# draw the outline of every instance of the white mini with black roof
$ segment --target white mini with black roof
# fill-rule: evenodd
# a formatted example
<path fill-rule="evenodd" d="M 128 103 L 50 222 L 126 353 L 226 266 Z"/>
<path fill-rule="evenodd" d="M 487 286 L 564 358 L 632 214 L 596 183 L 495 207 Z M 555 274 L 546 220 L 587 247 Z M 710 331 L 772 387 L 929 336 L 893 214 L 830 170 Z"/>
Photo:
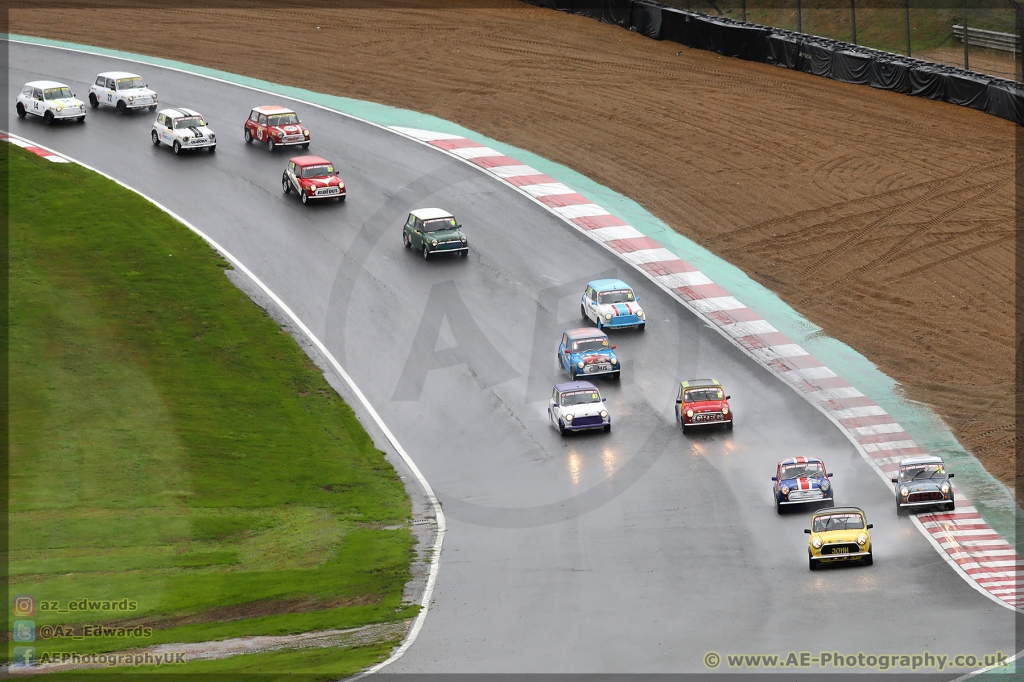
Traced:
<path fill-rule="evenodd" d="M 55 81 L 34 81 L 25 84 L 16 99 L 16 112 L 19 117 L 24 118 L 29 114 L 42 118 L 48 124 L 61 120 L 73 120 L 79 122 L 84 122 L 86 114 L 85 104 L 75 97 L 69 86 Z"/>
<path fill-rule="evenodd" d="M 196 149 L 207 149 L 211 152 L 215 151 L 216 145 L 216 134 L 210 129 L 202 115 L 197 111 L 185 108 L 163 109 L 158 114 L 151 131 L 151 142 L 157 146 L 163 144 L 171 147 L 176 155 L 183 150 Z"/>
<path fill-rule="evenodd" d="M 117 112 L 123 114 L 128 111 L 147 109 L 151 111 L 157 108 L 158 96 L 139 75 L 127 72 L 117 71 L 99 73 L 90 87 L 88 98 L 90 105 L 94 108 L 104 105 L 116 108 Z"/>

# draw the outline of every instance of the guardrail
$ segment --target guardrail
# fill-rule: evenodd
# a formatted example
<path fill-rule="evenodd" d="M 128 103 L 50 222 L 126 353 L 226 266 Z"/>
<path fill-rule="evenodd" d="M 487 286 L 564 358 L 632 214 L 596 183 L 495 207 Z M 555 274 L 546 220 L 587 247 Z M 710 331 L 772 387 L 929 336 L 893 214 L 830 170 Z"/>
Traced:
<path fill-rule="evenodd" d="M 1019 37 L 1013 34 L 999 32 L 968 27 L 967 36 L 969 46 L 985 48 L 1014 53 L 1021 51 L 1021 42 Z M 952 25 L 954 39 L 964 42 L 964 27 L 960 25 Z"/>
<path fill-rule="evenodd" d="M 529 3 L 593 18 L 658 40 L 675 42 L 689 47 L 712 51 L 725 56 L 771 64 L 849 83 L 868 86 L 969 107 L 1024 125 L 1024 84 L 826 38 L 686 10 L 654 0 L 523 0 Z"/>

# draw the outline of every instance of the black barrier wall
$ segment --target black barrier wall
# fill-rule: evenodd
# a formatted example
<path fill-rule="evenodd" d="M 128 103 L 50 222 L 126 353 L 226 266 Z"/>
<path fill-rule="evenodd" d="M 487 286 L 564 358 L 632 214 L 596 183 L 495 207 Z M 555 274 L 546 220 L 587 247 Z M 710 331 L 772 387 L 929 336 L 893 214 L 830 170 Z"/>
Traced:
<path fill-rule="evenodd" d="M 524 0 L 532 4 L 591 17 L 607 23 L 615 24 L 655 39 L 675 42 L 686 46 L 712 51 L 722 55 L 771 64 L 849 83 L 859 84 L 970 107 L 1024 125 L 1024 84 L 833 40 L 681 9 L 652 0 Z"/>

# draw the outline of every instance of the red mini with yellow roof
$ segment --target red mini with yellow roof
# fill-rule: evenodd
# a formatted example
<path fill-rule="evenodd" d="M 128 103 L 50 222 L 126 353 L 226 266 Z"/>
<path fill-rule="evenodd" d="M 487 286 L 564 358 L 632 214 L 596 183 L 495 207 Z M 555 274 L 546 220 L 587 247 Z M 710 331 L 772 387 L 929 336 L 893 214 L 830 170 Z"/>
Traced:
<path fill-rule="evenodd" d="M 307 128 L 301 124 L 298 116 L 294 110 L 278 105 L 265 105 L 253 108 L 244 125 L 244 138 L 246 143 L 257 142 L 266 144 L 269 151 L 273 151 L 278 146 L 289 146 L 300 145 L 304 148 L 309 148 L 310 134 Z"/>

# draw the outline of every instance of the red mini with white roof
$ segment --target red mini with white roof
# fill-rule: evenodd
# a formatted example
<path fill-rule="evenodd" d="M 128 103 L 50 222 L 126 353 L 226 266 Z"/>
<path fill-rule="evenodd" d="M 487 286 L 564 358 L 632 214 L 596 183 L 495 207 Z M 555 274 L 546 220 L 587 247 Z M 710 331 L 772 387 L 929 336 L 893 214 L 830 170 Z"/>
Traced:
<path fill-rule="evenodd" d="M 341 180 L 338 172 L 330 161 L 319 156 L 308 155 L 291 158 L 282 176 L 282 189 L 286 195 L 293 191 L 299 194 L 303 205 L 314 199 L 337 199 L 344 202 L 347 195 L 345 183 Z"/>
<path fill-rule="evenodd" d="M 255 141 L 266 144 L 269 151 L 273 151 L 278 146 L 289 146 L 300 145 L 304 148 L 309 148 L 310 136 L 309 131 L 300 121 L 298 116 L 294 110 L 278 105 L 264 105 L 252 109 L 249 116 L 244 125 L 244 137 L 246 144 Z"/>

